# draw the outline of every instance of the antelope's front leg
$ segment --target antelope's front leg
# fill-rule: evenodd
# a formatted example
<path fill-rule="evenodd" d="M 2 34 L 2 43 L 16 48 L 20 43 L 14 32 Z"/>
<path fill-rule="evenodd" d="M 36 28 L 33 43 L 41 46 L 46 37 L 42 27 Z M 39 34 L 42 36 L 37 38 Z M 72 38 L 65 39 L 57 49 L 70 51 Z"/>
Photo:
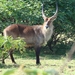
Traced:
<path fill-rule="evenodd" d="M 35 49 L 36 57 L 36 63 L 37 65 L 40 64 L 40 58 L 39 60 L 40 51 L 40 47 L 36 47 Z"/>

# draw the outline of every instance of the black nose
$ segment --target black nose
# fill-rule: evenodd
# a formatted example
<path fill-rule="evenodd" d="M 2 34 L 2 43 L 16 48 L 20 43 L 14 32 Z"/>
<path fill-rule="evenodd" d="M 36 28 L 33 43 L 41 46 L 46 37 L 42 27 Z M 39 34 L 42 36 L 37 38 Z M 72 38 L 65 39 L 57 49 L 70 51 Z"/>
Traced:
<path fill-rule="evenodd" d="M 46 27 L 45 25 L 46 29 L 50 26 L 46 25 Z"/>

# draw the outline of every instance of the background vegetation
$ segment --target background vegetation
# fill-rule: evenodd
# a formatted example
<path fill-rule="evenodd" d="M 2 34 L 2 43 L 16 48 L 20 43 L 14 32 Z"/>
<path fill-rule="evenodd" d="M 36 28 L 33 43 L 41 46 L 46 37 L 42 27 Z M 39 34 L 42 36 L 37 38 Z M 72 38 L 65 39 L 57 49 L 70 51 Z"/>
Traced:
<path fill-rule="evenodd" d="M 7 26 L 14 23 L 29 25 L 39 24 L 43 24 L 43 20 L 41 12 L 41 4 L 44 3 L 44 11 L 46 15 L 47 16 L 49 17 L 53 15 L 55 11 L 55 6 L 56 8 L 55 3 L 57 1 L 53 0 L 34 0 L 36 1 L 30 0 L 0 0 L 0 31 L 1 33 L 3 29 Z M 75 12 L 74 14 L 75 10 L 75 0 L 58 0 L 58 5 L 59 9 L 58 16 L 55 22 L 54 23 L 55 28 L 54 29 L 54 33 L 51 40 L 49 41 L 47 46 L 49 46 L 49 49 L 53 51 L 54 53 L 59 54 L 64 54 L 66 50 L 68 50 L 69 49 L 71 44 L 72 44 L 73 39 L 74 41 L 75 34 L 74 36 L 75 28 L 74 30 L 75 26 Z"/>
<path fill-rule="evenodd" d="M 41 12 L 41 4 L 44 3 L 44 11 L 46 15 L 47 16 L 49 17 L 53 15 L 56 9 L 54 8 L 56 7 L 55 4 L 56 0 L 0 0 L 0 33 L 2 33 L 3 29 L 9 25 L 12 24 L 16 23 L 20 24 L 18 23 L 22 24 L 29 25 L 43 24 L 43 20 Z M 43 55 L 43 52 L 49 54 L 53 53 L 51 52 L 52 50 L 54 54 L 61 55 L 65 55 L 66 53 L 70 48 L 75 38 L 75 33 L 74 35 L 75 31 L 75 0 L 57 0 L 58 2 L 59 11 L 58 12 L 58 16 L 56 20 L 54 22 L 54 32 L 52 37 L 49 41 L 45 48 L 41 48 L 44 50 L 41 50 L 42 52 Z M 2 41 L 3 37 L 2 39 L 2 35 L 0 38 L 0 48 L 5 40 Z M 0 49 L 0 55 L 2 52 L 1 50 L 3 49 Z M 6 45 L 10 45 L 9 43 Z M 66 74 L 67 75 L 67 72 L 65 72 Z M 10 46 L 8 47 L 9 49 L 10 47 Z M 22 48 L 22 47 L 23 46 L 19 47 Z M 16 47 L 18 48 L 17 45 Z M 7 49 L 7 47 L 5 48 Z M 52 62 L 53 64 L 53 61 Z"/>

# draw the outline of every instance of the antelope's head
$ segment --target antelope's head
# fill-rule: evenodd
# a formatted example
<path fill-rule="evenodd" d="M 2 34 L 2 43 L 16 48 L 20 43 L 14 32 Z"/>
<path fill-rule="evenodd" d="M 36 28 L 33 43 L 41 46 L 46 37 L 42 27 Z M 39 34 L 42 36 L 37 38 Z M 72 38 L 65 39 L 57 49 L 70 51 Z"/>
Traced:
<path fill-rule="evenodd" d="M 50 17 L 46 17 L 43 10 L 43 3 L 42 6 L 42 16 L 44 20 L 44 24 L 43 24 L 46 28 L 46 29 L 50 27 L 51 26 L 52 26 L 53 21 L 57 18 L 58 8 L 57 2 L 56 4 L 56 11 L 54 15 Z"/>

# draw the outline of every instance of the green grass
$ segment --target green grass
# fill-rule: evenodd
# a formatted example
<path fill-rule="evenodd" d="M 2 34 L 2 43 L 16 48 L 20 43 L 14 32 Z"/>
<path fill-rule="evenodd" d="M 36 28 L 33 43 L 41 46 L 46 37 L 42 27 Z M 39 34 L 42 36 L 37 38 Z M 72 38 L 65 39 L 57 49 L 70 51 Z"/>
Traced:
<path fill-rule="evenodd" d="M 35 52 L 33 51 L 29 51 L 27 52 L 23 52 L 25 53 L 21 54 L 18 52 L 16 52 L 14 53 L 15 59 L 17 63 L 15 66 L 11 61 L 9 57 L 4 61 L 6 62 L 5 65 L 0 62 L 0 75 L 4 75 L 3 74 L 6 70 L 19 68 L 20 65 L 24 65 L 24 68 L 27 69 L 35 68 L 43 70 L 54 69 L 57 71 L 59 71 L 61 69 L 60 66 L 61 68 L 65 60 L 65 56 L 57 55 L 52 55 L 44 53 L 41 53 L 40 56 L 41 65 L 39 65 L 37 66 L 35 62 L 36 62 L 35 57 Z M 62 74 L 59 75 L 65 74 L 63 75 L 75 75 L 75 61 L 73 57 L 73 60 L 70 62 L 68 64 L 63 70 Z"/>

